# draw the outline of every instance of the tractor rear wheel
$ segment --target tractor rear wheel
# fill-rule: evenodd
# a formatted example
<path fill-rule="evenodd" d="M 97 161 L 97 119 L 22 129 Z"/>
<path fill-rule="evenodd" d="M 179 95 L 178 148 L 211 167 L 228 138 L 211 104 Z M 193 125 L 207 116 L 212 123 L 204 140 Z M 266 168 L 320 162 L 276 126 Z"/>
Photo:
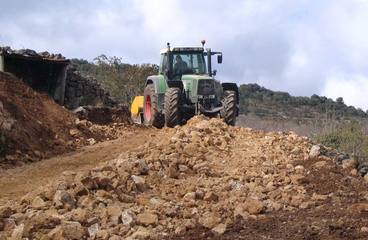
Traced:
<path fill-rule="evenodd" d="M 234 126 L 236 122 L 237 110 L 236 102 L 237 102 L 236 96 L 236 92 L 234 91 L 226 90 L 228 91 L 224 91 L 223 108 L 222 113 L 221 111 L 221 116 L 228 125 L 230 125 Z"/>
<path fill-rule="evenodd" d="M 158 98 L 157 94 L 155 94 L 154 86 L 152 84 L 148 84 L 150 85 L 147 85 L 144 91 L 144 100 L 143 111 L 144 123 L 147 125 L 151 125 L 158 128 L 162 128 L 164 125 L 164 118 L 162 114 L 158 111 Z"/>
<path fill-rule="evenodd" d="M 181 88 L 177 88 L 173 87 L 175 88 L 168 88 L 165 94 L 165 104 L 164 108 L 165 118 L 165 122 L 167 127 L 175 127 L 175 126 L 180 124 L 182 119 L 181 118 L 180 104 L 181 104 Z"/>

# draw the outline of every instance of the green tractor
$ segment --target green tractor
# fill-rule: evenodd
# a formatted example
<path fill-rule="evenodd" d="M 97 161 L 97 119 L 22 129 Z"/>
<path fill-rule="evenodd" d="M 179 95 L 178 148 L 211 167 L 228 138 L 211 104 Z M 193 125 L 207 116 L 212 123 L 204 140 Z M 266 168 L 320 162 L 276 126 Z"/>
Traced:
<path fill-rule="evenodd" d="M 222 64 L 222 52 L 213 52 L 210 48 L 204 49 L 205 42 L 202 40 L 202 47 L 189 47 L 171 48 L 169 42 L 166 49 L 161 50 L 161 57 L 159 71 L 158 75 L 149 76 L 146 81 L 144 93 L 144 96 L 137 96 L 132 103 L 131 110 L 133 121 L 161 128 L 165 126 L 172 127 L 183 124 L 192 117 L 196 115 L 202 114 L 209 117 L 221 117 L 228 125 L 235 125 L 239 110 L 238 106 L 239 102 L 238 86 L 234 83 L 220 83 L 214 79 L 217 70 L 212 71 L 211 57 L 217 54 L 217 63 Z"/>

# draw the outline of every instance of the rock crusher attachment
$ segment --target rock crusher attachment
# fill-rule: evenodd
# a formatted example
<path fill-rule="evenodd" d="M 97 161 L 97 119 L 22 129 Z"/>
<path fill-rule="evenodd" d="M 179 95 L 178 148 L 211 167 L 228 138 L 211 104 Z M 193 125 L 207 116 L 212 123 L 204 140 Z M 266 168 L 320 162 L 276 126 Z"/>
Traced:
<path fill-rule="evenodd" d="M 164 126 L 171 127 L 182 124 L 192 117 L 199 114 L 203 114 L 209 117 L 221 117 L 228 125 L 235 125 L 239 110 L 239 97 L 238 88 L 235 83 L 221 83 L 215 80 L 216 70 L 212 71 L 212 65 L 211 60 L 212 56 L 217 55 L 217 63 L 222 63 L 222 52 L 212 52 L 210 48 L 204 49 L 205 41 L 202 41 L 202 47 L 188 47 L 170 48 L 169 42 L 166 49 L 161 50 L 161 57 L 159 71 L 158 75 L 149 76 L 146 81 L 145 88 L 143 96 L 136 96 L 131 107 L 131 113 L 133 121 L 137 123 L 142 123 L 160 128 Z"/>
<path fill-rule="evenodd" d="M 143 110 L 144 96 L 136 96 L 133 101 L 131 105 L 131 117 L 134 123 L 141 124 L 142 124 L 144 120 L 143 117 Z"/>

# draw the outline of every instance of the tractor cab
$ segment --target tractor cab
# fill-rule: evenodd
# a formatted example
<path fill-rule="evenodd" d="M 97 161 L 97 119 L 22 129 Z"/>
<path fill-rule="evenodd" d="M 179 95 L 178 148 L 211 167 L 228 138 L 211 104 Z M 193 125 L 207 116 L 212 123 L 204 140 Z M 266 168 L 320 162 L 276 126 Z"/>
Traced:
<path fill-rule="evenodd" d="M 208 47 L 205 51 L 204 47 L 176 47 L 171 49 L 168 42 L 167 48 L 161 50 L 160 68 L 160 73 L 166 76 L 167 80 L 181 80 L 182 75 L 190 74 L 199 75 L 203 75 L 212 76 L 216 74 L 216 71 L 212 72 L 211 61 L 211 56 L 217 54 L 218 56 L 218 63 L 222 63 L 222 52 L 213 52 Z M 204 42 L 201 43 L 204 45 Z"/>

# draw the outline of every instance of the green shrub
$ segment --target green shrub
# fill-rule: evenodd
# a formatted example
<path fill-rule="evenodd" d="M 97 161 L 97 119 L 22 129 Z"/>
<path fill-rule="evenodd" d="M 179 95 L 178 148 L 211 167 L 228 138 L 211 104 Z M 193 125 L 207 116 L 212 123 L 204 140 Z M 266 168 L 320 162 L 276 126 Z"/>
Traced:
<path fill-rule="evenodd" d="M 364 132 L 361 124 L 355 121 L 343 125 L 328 133 L 318 135 L 316 138 L 317 142 L 322 144 L 339 150 L 356 156 L 367 157 L 368 155 L 368 135 Z"/>
<path fill-rule="evenodd" d="M 157 74 L 158 70 L 158 66 L 154 64 L 127 64 L 122 62 L 122 58 L 116 57 L 108 57 L 105 55 L 100 55 L 94 59 L 94 62 L 89 62 L 82 59 L 71 59 L 72 64 L 84 77 L 96 79 L 111 95 L 114 99 L 120 103 L 127 104 L 129 105 L 136 95 L 142 95 L 144 90 L 145 82 L 148 76 Z"/>

